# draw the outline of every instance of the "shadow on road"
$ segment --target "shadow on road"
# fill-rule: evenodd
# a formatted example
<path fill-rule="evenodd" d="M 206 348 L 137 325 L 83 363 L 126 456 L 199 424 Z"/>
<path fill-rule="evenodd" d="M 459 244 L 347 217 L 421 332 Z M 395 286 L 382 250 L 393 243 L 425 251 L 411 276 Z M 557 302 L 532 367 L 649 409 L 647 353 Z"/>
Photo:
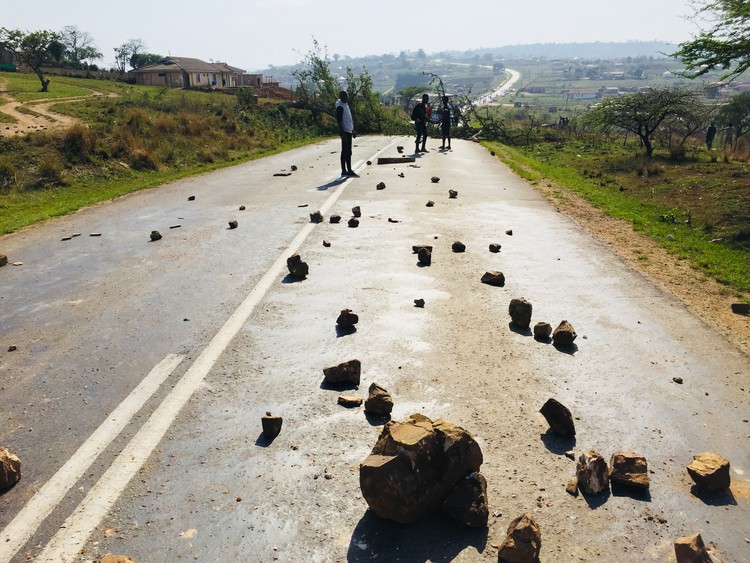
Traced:
<path fill-rule="evenodd" d="M 265 448 L 269 446 L 273 443 L 274 439 L 275 438 L 268 438 L 262 431 L 256 440 L 254 445 Z"/>
<path fill-rule="evenodd" d="M 508 324 L 509 329 L 513 332 L 520 335 L 525 336 L 532 336 L 532 332 L 530 328 L 526 327 L 521 327 L 511 321 Z"/>
<path fill-rule="evenodd" d="M 701 489 L 696 485 L 691 486 L 691 494 L 703 502 L 704 504 L 712 506 L 736 506 L 737 502 L 731 490 L 716 492 L 707 492 Z"/>
<path fill-rule="evenodd" d="M 563 437 L 555 433 L 550 428 L 544 433 L 539 435 L 546 448 L 552 453 L 559 455 L 563 455 L 574 448 L 576 444 L 576 437 Z"/>
<path fill-rule="evenodd" d="M 319 191 L 325 191 L 332 188 L 336 187 L 346 181 L 348 177 L 340 177 L 326 184 L 317 187 L 316 189 Z"/>
<path fill-rule="evenodd" d="M 356 333 L 357 330 L 355 326 L 349 327 L 342 327 L 336 324 L 336 334 L 337 338 L 339 338 Z"/>
<path fill-rule="evenodd" d="M 606 490 L 596 495 L 585 494 L 581 489 L 580 493 L 590 508 L 594 510 L 599 508 L 605 504 L 609 499 L 611 495 L 610 490 L 606 488 Z"/>
<path fill-rule="evenodd" d="M 372 426 L 382 426 L 391 420 L 391 415 L 377 415 L 372 413 L 368 411 L 364 411 L 365 416 L 368 422 Z"/>
<path fill-rule="evenodd" d="M 575 344 L 570 345 L 572 346 L 563 346 L 558 344 L 558 345 L 553 344 L 556 350 L 565 354 L 571 355 L 571 356 L 575 354 L 578 350 L 578 346 Z"/>
<path fill-rule="evenodd" d="M 285 276 L 282 280 L 282 284 L 287 284 L 296 283 L 304 281 L 306 277 L 302 278 L 300 277 L 294 276 L 290 273 Z"/>
<path fill-rule="evenodd" d="M 627 497 L 637 501 L 651 502 L 651 497 L 650 490 L 646 488 L 639 488 L 616 483 L 611 483 L 612 496 L 619 497 Z"/>
<path fill-rule="evenodd" d="M 487 546 L 488 528 L 478 529 L 468 527 L 442 514 L 438 514 L 411 524 L 401 524 L 380 518 L 371 510 L 367 510 L 353 532 L 347 556 L 347 562 L 393 561 L 414 562 L 449 562 L 468 547 L 474 547 L 480 554 Z"/>

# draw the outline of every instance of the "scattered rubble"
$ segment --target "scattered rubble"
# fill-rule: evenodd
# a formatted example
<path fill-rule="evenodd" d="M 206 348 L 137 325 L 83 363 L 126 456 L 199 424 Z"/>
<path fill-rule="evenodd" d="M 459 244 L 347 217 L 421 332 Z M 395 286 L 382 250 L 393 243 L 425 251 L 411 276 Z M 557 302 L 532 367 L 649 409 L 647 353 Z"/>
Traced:
<path fill-rule="evenodd" d="M 649 479 L 647 462 L 644 456 L 630 452 L 618 452 L 613 453 L 610 462 L 609 478 L 611 483 L 634 487 L 645 488 L 649 488 Z"/>
<path fill-rule="evenodd" d="M 196 196 L 194 195 L 192 195 L 187 198 L 189 202 L 190 201 L 194 201 L 196 198 Z"/>
<path fill-rule="evenodd" d="M 461 253 L 465 251 L 466 249 L 466 245 L 459 241 L 455 241 L 452 245 L 452 251 L 456 253 Z"/>
<path fill-rule="evenodd" d="M 578 460 L 576 474 L 578 481 L 578 486 L 581 491 L 587 494 L 596 495 L 609 489 L 609 471 L 607 463 L 601 455 L 595 451 L 591 450 L 582 452 Z"/>
<path fill-rule="evenodd" d="M 19 458 L 8 450 L 6 448 L 0 447 L 0 492 L 11 487 L 19 481 L 21 477 L 21 463 Z"/>
<path fill-rule="evenodd" d="M 567 320 L 563 320 L 553 332 L 552 335 L 554 345 L 564 348 L 572 347 L 577 335 L 571 324 Z"/>
<path fill-rule="evenodd" d="M 380 182 L 376 185 L 376 189 L 379 190 L 383 190 L 387 187 L 386 186 L 384 182 Z"/>
<path fill-rule="evenodd" d="M 14 345 L 10 345 L 8 348 L 8 352 L 12 352 L 17 351 L 18 347 Z"/>
<path fill-rule="evenodd" d="M 687 470 L 690 476 L 697 486 L 704 491 L 709 492 L 716 492 L 729 489 L 730 485 L 730 462 L 725 458 L 717 454 L 709 452 L 705 452 L 694 456 L 694 460 L 687 466 Z"/>
<path fill-rule="evenodd" d="M 511 236 L 513 235 L 513 230 L 511 229 L 505 231 L 505 234 Z"/>
<path fill-rule="evenodd" d="M 431 248 L 426 247 L 422 247 L 417 252 L 419 264 L 426 266 L 431 265 L 431 259 L 432 255 Z"/>
<path fill-rule="evenodd" d="M 433 207 L 434 205 L 434 201 L 430 200 L 426 203 L 426 207 Z"/>
<path fill-rule="evenodd" d="M 333 224 L 336 224 L 340 222 L 341 220 L 341 216 L 336 214 L 334 214 L 329 217 L 329 222 Z"/>
<path fill-rule="evenodd" d="M 440 180 L 440 178 L 436 176 L 432 176 L 431 178 L 431 182 L 434 183 L 438 183 Z"/>
<path fill-rule="evenodd" d="M 351 309 L 342 309 L 336 321 L 337 325 L 343 328 L 351 328 L 358 323 L 359 319 L 357 314 L 353 313 Z"/>
<path fill-rule="evenodd" d="M 709 554 L 699 532 L 691 536 L 681 537 L 675 540 L 674 545 L 675 554 L 677 563 L 713 563 L 713 560 Z"/>
<path fill-rule="evenodd" d="M 357 228 L 359 225 L 359 220 L 355 217 L 351 217 L 348 222 L 348 226 L 351 228 Z"/>
<path fill-rule="evenodd" d="M 180 224 L 174 224 L 176 225 L 171 225 L 169 228 L 171 229 L 175 229 L 180 228 L 183 226 Z"/>
<path fill-rule="evenodd" d="M 291 165 L 290 168 L 291 171 L 297 171 L 297 169 L 298 169 L 296 165 Z"/>
<path fill-rule="evenodd" d="M 484 458 L 478 444 L 466 430 L 442 419 L 432 420 L 420 414 L 413 414 L 402 422 L 387 422 L 371 453 L 360 465 L 360 487 L 367 504 L 380 517 L 403 523 L 413 522 L 438 510 L 456 485 L 469 475 L 479 470 Z"/>
<path fill-rule="evenodd" d="M 402 146 L 397 146 L 396 148 L 399 154 L 403 153 L 404 149 L 404 147 Z"/>
<path fill-rule="evenodd" d="M 360 397 L 348 395 L 340 395 L 337 400 L 337 403 L 347 408 L 353 408 L 361 406 L 364 400 Z"/>
<path fill-rule="evenodd" d="M 489 251 L 493 253 L 499 253 L 501 249 L 501 244 L 496 243 L 493 243 L 489 244 Z"/>
<path fill-rule="evenodd" d="M 393 399 L 387 390 L 376 383 L 372 383 L 369 388 L 369 393 L 368 398 L 364 404 L 366 411 L 377 416 L 388 416 L 391 414 L 393 407 Z"/>
<path fill-rule="evenodd" d="M 239 211 L 243 211 L 246 210 L 246 206 L 242 205 L 240 206 L 239 207 Z"/>
<path fill-rule="evenodd" d="M 449 198 L 452 199 L 456 199 L 458 195 L 458 192 L 454 190 L 450 189 L 448 193 L 449 193 Z"/>
<path fill-rule="evenodd" d="M 503 273 L 498 271 L 487 271 L 480 279 L 481 283 L 484 283 L 492 286 L 499 287 L 503 287 L 505 284 L 505 278 Z"/>
<path fill-rule="evenodd" d="M 508 528 L 506 537 L 500 547 L 498 555 L 498 561 L 512 563 L 532 563 L 538 561 L 541 548 L 541 531 L 539 526 L 531 514 L 526 513 L 518 517 L 512 521 Z"/>
<path fill-rule="evenodd" d="M 405 174 L 402 172 L 401 171 L 398 175 L 398 177 L 403 178 L 405 178 Z"/>
<path fill-rule="evenodd" d="M 261 420 L 262 424 L 262 430 L 264 435 L 267 439 L 272 440 L 279 435 L 283 423 L 282 417 L 277 416 L 273 416 L 271 412 L 267 411 L 265 416 L 263 416 Z"/>
<path fill-rule="evenodd" d="M 539 322 L 534 325 L 533 332 L 535 338 L 539 340 L 545 340 L 549 339 L 552 333 L 552 328 L 550 324 L 546 322 Z"/>
<path fill-rule="evenodd" d="M 157 241 L 163 238 L 160 232 L 156 230 L 152 230 L 150 234 L 150 240 L 153 241 Z"/>
<path fill-rule="evenodd" d="M 414 301 L 415 307 L 420 308 L 424 308 L 425 304 L 425 300 L 420 298 L 421 299 L 415 299 Z"/>
<path fill-rule="evenodd" d="M 509 305 L 509 314 L 511 317 L 512 323 L 517 326 L 524 329 L 528 329 L 530 326 L 533 306 L 529 301 L 522 297 L 512 299 Z"/>
<path fill-rule="evenodd" d="M 488 524 L 489 511 L 487 499 L 487 483 L 485 478 L 480 472 L 473 472 L 460 481 L 444 500 L 441 507 L 446 514 L 470 527 L 486 528 Z"/>
<path fill-rule="evenodd" d="M 354 217 L 361 217 L 361 211 L 360 206 L 354 206 L 351 211 Z"/>
<path fill-rule="evenodd" d="M 578 497 L 578 480 L 577 476 L 573 476 L 569 481 L 566 486 L 566 492 L 574 497 Z"/>
<path fill-rule="evenodd" d="M 302 279 L 306 278 L 309 272 L 309 268 L 307 263 L 302 261 L 299 254 L 295 253 L 287 259 L 287 265 L 290 275 L 296 278 Z"/>
<path fill-rule="evenodd" d="M 89 234 L 90 237 L 101 237 L 102 235 L 102 233 L 98 232 L 94 232 Z"/>
<path fill-rule="evenodd" d="M 556 434 L 563 437 L 574 437 L 576 433 L 573 418 L 569 409 L 554 398 L 550 398 L 542 407 L 539 412 L 543 415 L 549 425 L 551 430 Z"/>
<path fill-rule="evenodd" d="M 672 378 L 672 381 L 677 384 L 683 384 L 684 382 L 683 378 L 678 376 L 676 376 Z"/>
<path fill-rule="evenodd" d="M 323 244 L 324 247 L 331 247 L 331 242 L 327 240 L 323 240 L 322 244 Z"/>
<path fill-rule="evenodd" d="M 389 218 L 388 217 L 388 222 L 391 223 L 399 223 L 400 221 L 395 219 Z"/>
<path fill-rule="evenodd" d="M 310 222 L 313 223 L 319 223 L 323 222 L 323 216 L 321 212 L 320 211 L 316 211 L 312 213 L 310 213 Z"/>
<path fill-rule="evenodd" d="M 229 228 L 230 229 L 236 229 L 238 226 L 238 221 L 236 220 L 231 220 L 228 222 Z"/>
<path fill-rule="evenodd" d="M 336 366 L 325 368 L 323 371 L 326 383 L 337 385 L 350 383 L 358 386 L 360 382 L 361 367 L 361 363 L 357 358 L 340 364 Z"/>

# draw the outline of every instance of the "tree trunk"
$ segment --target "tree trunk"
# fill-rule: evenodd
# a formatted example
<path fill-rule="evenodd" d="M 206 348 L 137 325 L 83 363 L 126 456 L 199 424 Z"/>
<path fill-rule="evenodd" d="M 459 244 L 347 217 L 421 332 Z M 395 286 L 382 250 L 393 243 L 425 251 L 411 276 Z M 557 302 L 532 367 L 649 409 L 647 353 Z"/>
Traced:
<path fill-rule="evenodd" d="M 651 159 L 652 157 L 653 148 L 651 140 L 647 135 L 646 137 L 642 137 L 642 140 L 646 150 L 646 155 L 648 159 Z"/>

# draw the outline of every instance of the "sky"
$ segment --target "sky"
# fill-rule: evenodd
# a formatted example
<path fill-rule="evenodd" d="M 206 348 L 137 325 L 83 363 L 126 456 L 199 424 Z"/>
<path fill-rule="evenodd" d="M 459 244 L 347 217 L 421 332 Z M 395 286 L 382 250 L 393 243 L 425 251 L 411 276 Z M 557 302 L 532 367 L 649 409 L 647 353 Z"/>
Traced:
<path fill-rule="evenodd" d="M 69 25 L 89 33 L 104 57 L 98 64 L 103 67 L 114 66 L 114 48 L 132 39 L 141 39 L 151 53 L 221 61 L 251 71 L 297 63 L 312 49 L 314 39 L 332 55 L 360 56 L 423 50 L 428 53 L 450 50 L 466 50 L 519 44 L 572 42 L 656 40 L 677 43 L 689 40 L 698 30 L 688 17 L 693 13 L 689 0 L 508 0 L 476 1 L 465 4 L 459 0 L 427 0 L 423 2 L 387 0 L 362 1 L 304 0 L 129 0 L 122 3 L 109 0 L 76 0 L 69 2 L 58 0 L 0 0 L 0 27 L 29 31 L 45 29 L 57 31 Z"/>

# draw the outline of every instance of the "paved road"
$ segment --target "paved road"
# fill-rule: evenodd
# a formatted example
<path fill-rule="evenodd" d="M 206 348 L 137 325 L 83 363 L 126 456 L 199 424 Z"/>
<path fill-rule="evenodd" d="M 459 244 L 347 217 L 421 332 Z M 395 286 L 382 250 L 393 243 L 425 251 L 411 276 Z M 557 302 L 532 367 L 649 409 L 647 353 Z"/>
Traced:
<path fill-rule="evenodd" d="M 365 165 L 363 160 L 396 155 L 395 144 L 411 145 L 407 139 L 367 137 L 356 140 L 361 178 L 336 182 L 337 142 L 331 141 L 134 195 L 1 239 L 0 251 L 23 265 L 0 268 L 0 398 L 3 408 L 0 442 L 23 458 L 23 480 L 0 498 L 0 560 L 91 560 L 106 552 L 127 553 L 139 561 L 226 561 L 493 560 L 508 522 L 523 511 L 533 511 L 543 528 L 543 560 L 668 560 L 673 538 L 699 531 L 731 560 L 743 560 L 748 552 L 749 360 L 560 214 L 477 144 L 456 141 L 453 152 L 429 152 L 411 165 Z M 321 388 L 322 368 L 356 357 L 364 363 L 362 393 L 375 380 L 394 393 L 396 420 L 417 412 L 459 423 L 475 435 L 484 452 L 492 516 L 488 532 L 469 531 L 441 518 L 404 528 L 372 517 L 359 493 L 357 469 L 380 432 L 361 412 L 336 406 L 336 393 Z M 572 498 L 563 490 L 575 467 L 562 453 L 594 448 L 608 458 L 615 449 L 643 452 L 653 474 L 650 495 Z M 579 335 L 575 352 L 565 353 L 510 329 L 506 310 L 510 298 L 523 295 L 534 303 L 534 321 L 571 321 Z M 732 462 L 733 493 L 703 499 L 693 495 L 684 465 L 705 449 L 724 454 Z M 570 407 L 577 419 L 577 443 L 551 439 L 537 409 L 552 395 Z M 284 416 L 284 431 L 270 446 L 259 440 L 259 418 L 267 409 Z M 285 284 L 285 258 L 297 248 L 312 270 L 306 281 Z M 361 316 L 356 334 L 341 336 L 333 325 L 340 309 L 349 307 Z M 413 244 L 435 245 L 433 266 L 420 269 L 410 251 Z M 482 272 L 502 269 L 508 281 L 503 289 L 478 283 Z M 340 225 L 309 223 L 309 213 L 317 209 L 344 217 Z M 364 213 L 358 229 L 345 225 L 354 204 Z M 454 239 L 468 245 L 463 255 L 450 252 Z M 499 255 L 487 252 L 491 241 L 504 245 Z M 160 242 L 148 242 L 153 228 L 165 235 Z M 299 168 L 289 176 L 273 177 L 293 164 Z M 424 310 L 412 306 L 417 297 L 427 301 Z"/>

